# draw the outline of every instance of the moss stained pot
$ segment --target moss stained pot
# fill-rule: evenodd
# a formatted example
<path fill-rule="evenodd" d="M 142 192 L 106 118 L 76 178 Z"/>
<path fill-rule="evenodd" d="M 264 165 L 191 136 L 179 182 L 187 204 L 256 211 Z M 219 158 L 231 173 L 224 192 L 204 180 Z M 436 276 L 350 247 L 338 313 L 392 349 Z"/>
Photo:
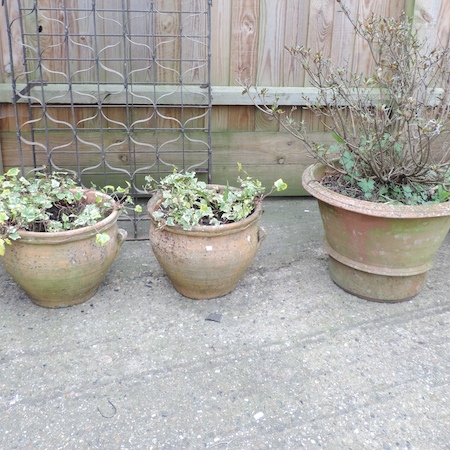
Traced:
<path fill-rule="evenodd" d="M 245 219 L 235 223 L 213 226 L 196 226 L 189 230 L 185 230 L 180 226 L 167 226 L 158 228 L 158 223 L 153 217 L 152 213 L 158 209 L 162 200 L 162 194 L 159 190 L 149 201 L 147 206 L 150 219 L 150 230 L 149 235 L 152 249 L 159 263 L 171 281 L 175 289 L 183 295 L 193 299 L 208 299 L 224 296 L 233 290 L 253 260 L 265 236 L 264 230 L 258 225 L 262 212 L 262 204 L 258 203 L 253 213 Z M 225 186 L 208 185 L 217 189 L 225 189 Z"/>
<path fill-rule="evenodd" d="M 127 236 L 126 231 L 118 228 L 117 223 L 119 212 L 114 210 L 110 215 L 95 225 L 74 230 L 57 232 L 39 232 L 19 231 L 21 238 L 6 246 L 5 254 L 2 258 L 3 266 L 17 284 L 21 286 L 35 304 L 49 308 L 60 308 L 83 303 L 94 295 L 119 251 Z M 95 241 L 97 233 L 107 233 L 110 239 L 102 246 Z"/>
<path fill-rule="evenodd" d="M 302 179 L 303 187 L 318 200 L 319 207 L 325 232 L 325 248 L 329 255 L 329 273 L 334 282 L 345 290 L 360 297 L 375 301 L 394 302 L 408 300 L 420 292 L 424 284 L 427 271 L 432 267 L 434 256 L 444 240 L 450 228 L 450 203 L 433 204 L 416 206 L 384 204 L 353 199 L 331 191 L 320 183 L 327 169 L 321 164 L 316 164 L 306 168 Z"/>

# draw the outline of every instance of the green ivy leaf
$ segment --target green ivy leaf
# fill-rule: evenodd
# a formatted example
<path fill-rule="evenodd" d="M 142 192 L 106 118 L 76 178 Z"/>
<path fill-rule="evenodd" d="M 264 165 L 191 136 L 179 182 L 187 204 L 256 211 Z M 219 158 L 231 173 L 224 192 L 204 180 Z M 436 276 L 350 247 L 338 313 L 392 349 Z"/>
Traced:
<path fill-rule="evenodd" d="M 6 176 L 14 178 L 20 173 L 20 169 L 18 168 L 12 168 L 7 171 Z"/>
<path fill-rule="evenodd" d="M 275 180 L 274 186 L 278 192 L 286 190 L 288 186 L 281 178 L 276 181 Z"/>
<path fill-rule="evenodd" d="M 96 235 L 96 242 L 101 246 L 103 246 L 110 240 L 110 236 L 106 233 L 100 233 Z"/>
<path fill-rule="evenodd" d="M 73 195 L 75 200 L 80 201 L 82 198 L 84 194 L 81 190 L 77 190 Z"/>

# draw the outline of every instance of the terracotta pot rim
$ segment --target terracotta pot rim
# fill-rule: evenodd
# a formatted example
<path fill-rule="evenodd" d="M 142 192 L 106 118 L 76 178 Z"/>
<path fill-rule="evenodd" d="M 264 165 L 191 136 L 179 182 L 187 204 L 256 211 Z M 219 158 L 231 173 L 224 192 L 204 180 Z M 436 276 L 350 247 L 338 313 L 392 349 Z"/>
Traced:
<path fill-rule="evenodd" d="M 36 244 L 47 244 L 52 243 L 56 244 L 79 239 L 84 239 L 89 236 L 94 236 L 102 232 L 107 229 L 117 221 L 120 212 L 114 208 L 108 216 L 94 225 L 87 226 L 72 230 L 52 232 L 38 232 L 22 230 L 17 231 L 21 238 L 18 240 L 23 242 L 27 241 Z M 95 191 L 97 195 L 104 197 L 107 199 L 112 199 L 109 195 L 96 191 Z M 90 191 L 88 188 L 86 191 Z"/>
<path fill-rule="evenodd" d="M 317 199 L 337 207 L 350 211 L 377 217 L 398 218 L 408 219 L 432 217 L 441 217 L 450 215 L 450 202 L 434 204 L 416 205 L 398 205 L 372 202 L 368 201 L 351 198 L 335 192 L 323 186 L 320 182 L 326 170 L 326 166 L 320 162 L 307 167 L 303 173 L 302 180 L 302 184 L 305 190 Z"/>
<path fill-rule="evenodd" d="M 190 230 L 184 230 L 180 225 L 172 226 L 165 226 L 163 230 L 177 234 L 194 235 L 200 235 L 204 236 L 205 234 L 218 235 L 225 235 L 240 231 L 250 226 L 251 224 L 259 219 L 262 213 L 262 201 L 256 203 L 254 211 L 244 219 L 236 222 L 218 225 L 207 225 L 195 226 Z M 162 199 L 162 191 L 158 190 L 147 203 L 147 212 L 157 231 L 159 222 L 155 220 L 152 214 L 158 207 L 160 202 Z M 206 186 L 218 189 L 226 189 L 225 185 L 209 184 Z M 238 189 L 234 188 L 230 187 L 230 189 Z"/>

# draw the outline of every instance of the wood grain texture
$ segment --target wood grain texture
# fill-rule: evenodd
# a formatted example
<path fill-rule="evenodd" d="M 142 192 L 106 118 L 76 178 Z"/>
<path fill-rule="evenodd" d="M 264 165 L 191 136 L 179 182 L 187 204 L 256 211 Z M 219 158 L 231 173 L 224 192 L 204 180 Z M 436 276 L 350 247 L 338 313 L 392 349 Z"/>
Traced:
<path fill-rule="evenodd" d="M 155 41 L 156 43 L 154 52 L 155 56 L 156 70 L 155 81 L 159 83 L 165 80 L 169 83 L 178 83 L 181 69 L 179 62 L 181 53 L 180 43 L 177 37 L 180 32 L 180 15 L 177 11 L 177 0 L 165 0 L 160 2 L 158 13 L 154 15 L 156 36 Z"/>
<path fill-rule="evenodd" d="M 375 0 L 359 0 L 358 8 L 356 10 L 355 18 L 368 18 L 372 14 L 379 16 L 399 18 L 405 10 L 405 0 L 400 0 L 393 2 L 382 2 Z M 368 45 L 361 37 L 354 36 L 354 41 L 355 43 L 353 51 L 353 70 L 366 76 L 367 76 L 372 72 L 374 67 L 373 62 Z"/>
<path fill-rule="evenodd" d="M 254 131 L 255 112 L 255 108 L 251 106 L 243 107 L 233 106 L 229 106 L 227 110 L 228 114 L 228 131 Z"/>
<path fill-rule="evenodd" d="M 301 173 L 313 160 L 304 150 L 302 145 L 287 133 L 269 132 L 242 132 L 213 133 L 212 139 L 213 147 L 213 182 L 220 183 L 228 181 L 232 184 L 238 175 L 237 162 L 241 162 L 248 173 L 257 178 L 269 189 L 274 181 L 281 177 L 291 186 L 283 195 L 304 195 L 300 181 Z M 54 163 L 63 167 L 75 168 L 74 150 L 77 144 L 78 156 L 77 161 L 81 169 L 105 162 L 115 167 L 128 169 L 130 164 L 130 155 L 127 142 L 123 133 L 111 132 L 104 134 L 103 157 L 96 147 L 101 145 L 101 136 L 98 132 L 87 131 L 80 134 L 76 143 L 71 133 L 55 133 L 50 136 L 49 144 Z M 187 153 L 181 154 L 176 133 L 172 135 L 166 133 L 160 137 L 166 139 L 172 136 L 172 142 L 160 150 L 158 158 L 170 168 L 171 165 L 198 164 L 202 162 L 203 154 L 195 151 L 197 147 L 195 141 L 186 141 Z M 133 157 L 133 166 L 137 169 L 147 168 L 151 172 L 151 167 L 156 161 L 156 152 L 153 147 L 156 137 L 152 132 L 141 132 L 134 135 L 134 139 L 139 142 L 147 142 L 149 146 L 137 145 Z M 3 149 L 3 158 L 5 170 L 18 165 L 17 139 L 15 133 L 2 133 L 0 143 Z M 33 164 L 32 146 L 22 142 L 22 157 L 24 165 L 31 168 Z M 47 153 L 39 149 L 36 155 L 38 165 L 47 163 Z M 35 136 L 36 142 L 48 144 L 46 133 L 39 133 Z M 25 132 L 24 139 L 30 138 Z M 317 138 L 322 139 L 320 133 Z"/>
<path fill-rule="evenodd" d="M 183 83 L 196 84 L 203 84 L 208 76 L 208 70 L 207 61 L 208 55 L 207 24 L 207 14 L 195 14 L 196 11 L 204 11 L 204 0 L 185 0 L 182 4 L 181 27 L 181 36 L 195 36 L 195 38 L 184 39 L 181 44 L 181 56 L 182 60 L 181 67 L 181 79 Z"/>
<path fill-rule="evenodd" d="M 237 78 L 254 80 L 257 77 L 258 57 L 259 21 L 260 11 L 259 1 L 251 0 L 232 0 L 231 33 L 232 39 L 231 44 L 230 65 L 229 69 L 230 85 L 237 85 Z"/>
<path fill-rule="evenodd" d="M 212 7 L 211 25 L 213 32 L 211 38 L 211 81 L 212 85 L 230 85 L 232 75 L 230 68 L 232 33 L 231 21 L 232 19 L 232 1 L 214 1 Z"/>
<path fill-rule="evenodd" d="M 303 145 L 286 133 L 274 132 L 251 132 L 235 131 L 214 133 L 212 137 L 213 159 L 212 174 L 214 183 L 224 184 L 228 181 L 232 184 L 238 175 L 236 162 L 240 162 L 248 173 L 262 181 L 266 189 L 270 189 L 274 181 L 281 177 L 290 187 L 280 195 L 294 196 L 306 194 L 301 185 L 301 175 L 304 169 L 314 161 Z M 195 146 L 196 131 L 189 135 L 193 139 L 185 141 L 187 151 L 182 155 L 179 145 L 179 134 L 166 132 L 161 135 L 162 139 L 172 138 L 171 142 L 164 146 L 157 154 L 155 150 L 157 136 L 148 130 L 133 134 L 134 150 L 131 154 L 125 134 L 118 132 L 108 132 L 104 134 L 103 155 L 99 153 L 97 148 L 101 143 L 99 132 L 89 130 L 80 134 L 76 142 L 70 133 L 51 134 L 49 143 L 52 150 L 52 157 L 55 163 L 70 169 L 75 169 L 77 164 L 84 169 L 96 164 L 108 163 L 117 168 L 151 171 L 158 158 L 170 173 L 172 165 L 178 166 L 202 163 L 204 153 Z M 18 166 L 20 156 L 26 167 L 30 168 L 34 165 L 31 146 L 23 142 L 21 156 L 18 151 L 16 134 L 12 132 L 5 132 L 0 135 L 0 148 L 2 149 L 4 170 Z M 333 141 L 328 133 L 312 132 L 311 137 L 318 142 L 329 143 Z M 37 150 L 36 157 L 38 164 L 47 164 L 47 154 L 43 149 Z M 37 142 L 46 142 L 46 137 L 43 132 L 36 136 Z M 75 160 L 75 144 L 78 150 L 78 158 Z M 442 151 L 442 146 L 437 145 L 435 151 Z M 93 168 L 86 173 L 95 172 Z M 23 138 L 30 136 L 25 133 Z M 66 143 L 71 144 L 63 148 Z"/>
<path fill-rule="evenodd" d="M 305 78 L 304 70 L 300 66 L 284 47 L 288 47 L 300 45 L 307 45 L 308 27 L 310 0 L 287 0 L 286 4 L 285 13 L 284 34 L 282 47 L 276 51 L 281 52 L 281 58 L 280 62 L 283 76 L 282 83 L 283 86 L 303 86 Z"/>
<path fill-rule="evenodd" d="M 284 27 L 286 19 L 286 0 L 280 0 L 276 1 L 270 0 L 261 0 L 259 24 L 260 29 L 259 34 L 258 57 L 258 70 L 255 81 L 261 86 L 278 86 L 282 84 L 282 53 L 285 43 Z"/>
<path fill-rule="evenodd" d="M 333 29 L 336 1 L 334 0 L 311 0 L 310 5 L 308 28 L 307 47 L 310 48 L 312 53 L 322 52 L 327 56 L 331 56 L 333 44 Z M 305 84 L 309 86 L 309 80 L 305 80 Z"/>
<path fill-rule="evenodd" d="M 57 9 L 59 2 L 54 0 L 43 0 L 39 2 L 39 7 L 37 16 L 39 21 L 39 33 L 35 35 L 37 39 L 32 41 L 34 46 L 38 45 L 41 50 L 38 56 L 40 57 L 40 64 L 35 66 L 36 68 L 31 79 L 39 79 L 39 75 L 41 70 L 45 81 L 56 81 L 62 83 L 67 81 L 67 72 L 68 68 L 65 63 L 66 57 L 64 21 L 64 12 Z"/>
<path fill-rule="evenodd" d="M 213 107 L 211 113 L 211 129 L 220 132 L 225 132 L 229 130 L 229 122 L 228 120 L 230 112 L 229 111 L 232 106 L 226 106 L 228 105 L 220 107 Z"/>
<path fill-rule="evenodd" d="M 358 58 L 355 56 L 359 50 L 355 48 L 356 44 L 356 36 L 352 26 L 343 13 L 340 5 L 337 5 L 334 10 L 333 25 L 333 38 L 331 46 L 331 59 L 336 66 L 354 69 L 355 61 L 357 64 Z M 358 14 L 358 10 L 359 0 L 352 0 L 345 3 L 346 7 L 350 10 L 352 16 L 356 18 Z"/>
<path fill-rule="evenodd" d="M 433 47 L 440 46 L 445 47 L 449 46 L 450 25 L 450 0 L 416 0 L 414 7 L 414 17 L 415 23 L 419 28 L 422 38 L 426 39 L 429 45 Z"/>
<path fill-rule="evenodd" d="M 280 126 L 278 121 L 272 116 L 266 114 L 258 110 L 255 113 L 255 119 L 254 130 L 259 132 L 266 131 L 278 131 Z"/>
<path fill-rule="evenodd" d="M 123 0 L 97 0 L 95 14 L 90 0 L 40 0 L 36 11 L 26 14 L 24 25 L 27 33 L 34 33 L 36 26 L 33 21 L 36 16 L 40 27 L 39 42 L 44 60 L 44 78 L 53 82 L 63 82 L 68 78 L 66 57 L 72 58 L 69 77 L 73 82 L 93 82 L 99 70 L 101 82 L 123 82 L 123 61 L 112 61 L 119 51 L 125 51 L 132 71 L 131 80 L 135 82 L 178 82 L 181 75 L 187 82 L 200 82 L 206 76 L 204 63 L 195 63 L 188 60 L 203 61 L 206 55 L 205 46 L 201 39 L 188 41 L 181 46 L 178 37 L 182 28 L 186 34 L 202 27 L 204 17 L 176 12 L 180 4 L 179 0 L 159 0 L 154 3 L 157 12 L 146 11 L 143 0 L 129 0 L 129 6 L 137 12 L 122 10 Z M 355 37 L 336 0 L 230 0 L 212 3 L 212 84 L 222 86 L 237 85 L 236 78 L 247 78 L 266 86 L 305 86 L 304 72 L 295 63 L 286 51 L 285 46 L 301 44 L 331 56 L 337 64 L 342 65 L 349 61 L 355 69 L 363 71 L 371 70 L 366 45 Z M 404 11 L 413 10 L 416 23 L 432 43 L 448 44 L 450 31 L 450 0 L 347 0 L 346 5 L 356 17 L 364 18 L 373 13 L 397 17 Z M 6 69 L 10 60 L 6 31 L 6 27 L 0 27 L 0 42 L 1 52 L 0 81 L 7 79 Z M 205 6 L 206 0 L 182 0 L 183 11 L 198 10 Z M 21 71 L 21 39 L 16 36 L 13 52 L 17 66 L 16 73 Z M 17 17 L 16 0 L 6 0 L 12 18 Z M 123 31 L 130 31 L 135 35 L 131 41 L 124 39 Z M 37 37 L 29 35 L 26 43 L 37 45 Z M 96 50 L 104 67 L 95 66 Z M 32 0 L 21 0 L 22 4 L 32 10 Z M 68 25 L 69 39 L 65 41 L 64 18 Z M 19 33 L 19 22 L 14 20 L 13 33 Z M 178 60 L 180 56 L 186 60 L 182 67 Z M 96 40 L 93 36 L 94 27 L 99 34 Z M 0 8 L 0 21 L 4 15 L 4 8 Z M 38 74 L 34 65 L 31 78 Z M 38 58 L 31 49 L 28 55 Z M 151 35 L 157 33 L 154 42 Z"/>
<path fill-rule="evenodd" d="M 436 34 L 436 46 L 441 46 L 445 48 L 450 45 L 450 0 L 442 0 L 439 13 Z"/>
<path fill-rule="evenodd" d="M 3 0 L 7 3 L 1 6 L 0 7 L 0 44 L 1 54 L 0 77 L 0 82 L 10 82 L 13 71 L 16 76 L 24 72 L 23 61 L 23 40 L 21 35 L 20 14 L 17 1 L 15 0 Z M 9 44 L 7 29 L 7 15 L 10 26 L 11 36 L 11 47 Z"/>

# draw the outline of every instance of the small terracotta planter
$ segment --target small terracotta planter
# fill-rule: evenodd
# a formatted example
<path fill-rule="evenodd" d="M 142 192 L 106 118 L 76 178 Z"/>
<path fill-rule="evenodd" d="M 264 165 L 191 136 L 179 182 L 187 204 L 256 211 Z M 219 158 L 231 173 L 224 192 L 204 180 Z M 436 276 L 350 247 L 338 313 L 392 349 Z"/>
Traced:
<path fill-rule="evenodd" d="M 4 267 L 17 284 L 21 286 L 35 304 L 49 308 L 58 308 L 75 305 L 84 302 L 93 296 L 118 253 L 120 248 L 127 236 L 126 231 L 117 228 L 118 211 L 113 211 L 109 216 L 94 226 L 85 227 L 76 230 L 57 232 L 37 232 L 19 231 L 21 238 L 6 246 L 6 252 L 2 259 Z M 111 239 L 102 246 L 95 242 L 97 233 L 107 233 Z"/>
<path fill-rule="evenodd" d="M 219 297 L 227 294 L 233 290 L 251 263 L 265 236 L 265 232 L 259 225 L 259 220 L 262 213 L 262 204 L 258 203 L 254 212 L 244 220 L 238 222 L 216 226 L 197 226 L 187 231 L 178 226 L 168 226 L 158 229 L 158 224 L 153 218 L 152 213 L 158 209 L 162 200 L 162 193 L 158 191 L 148 202 L 148 212 L 151 218 L 149 235 L 152 249 L 157 259 L 178 292 L 187 297 L 195 299 L 207 299 Z M 210 185 L 218 189 L 224 189 L 224 186 Z"/>
<path fill-rule="evenodd" d="M 395 302 L 410 299 L 419 293 L 424 284 L 427 271 L 432 267 L 434 256 L 448 233 L 450 226 L 450 203 L 413 206 L 384 204 L 358 200 L 335 193 L 326 188 L 319 182 L 325 174 L 325 166 L 317 164 L 306 169 L 303 175 L 303 187 L 318 200 L 320 210 L 325 231 L 325 248 L 329 255 L 329 269 L 332 280 L 345 290 L 360 297 L 376 301 Z"/>

